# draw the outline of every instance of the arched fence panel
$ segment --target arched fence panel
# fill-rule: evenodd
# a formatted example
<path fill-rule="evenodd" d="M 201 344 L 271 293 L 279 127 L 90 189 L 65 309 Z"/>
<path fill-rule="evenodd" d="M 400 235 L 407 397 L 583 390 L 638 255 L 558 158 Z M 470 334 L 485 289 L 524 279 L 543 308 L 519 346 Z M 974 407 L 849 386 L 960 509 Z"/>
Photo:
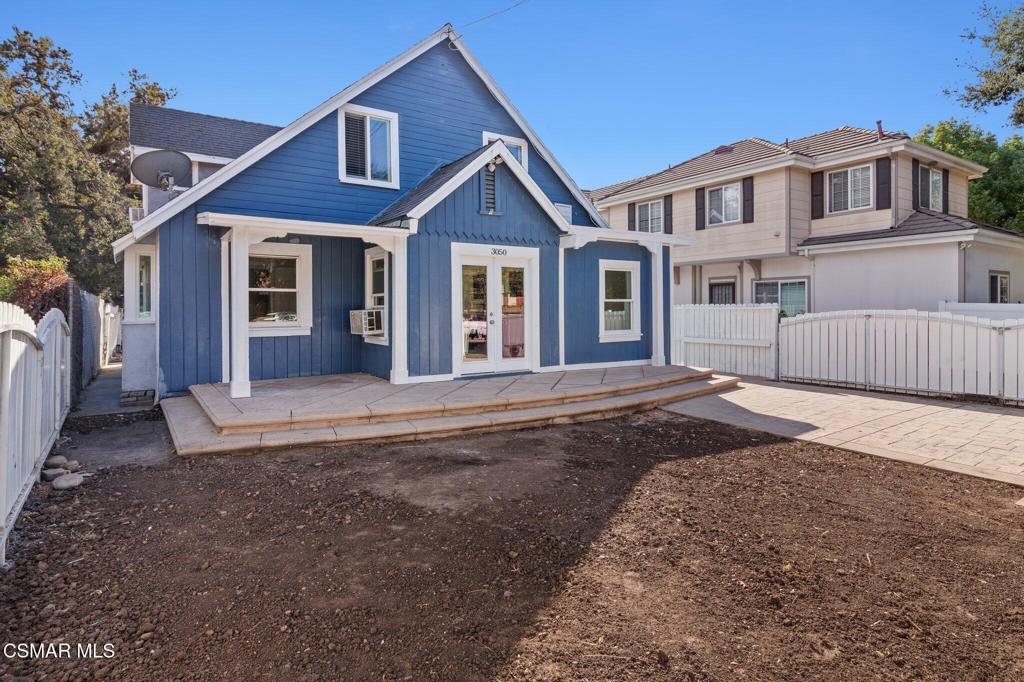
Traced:
<path fill-rule="evenodd" d="M 8 303 L 0 303 L 0 511 L 3 525 L 0 529 L 0 563 L 4 562 L 7 538 L 39 472 L 43 461 L 58 436 L 71 404 L 71 333 L 63 314 L 57 309 L 50 310 L 37 326 L 21 308 Z"/>

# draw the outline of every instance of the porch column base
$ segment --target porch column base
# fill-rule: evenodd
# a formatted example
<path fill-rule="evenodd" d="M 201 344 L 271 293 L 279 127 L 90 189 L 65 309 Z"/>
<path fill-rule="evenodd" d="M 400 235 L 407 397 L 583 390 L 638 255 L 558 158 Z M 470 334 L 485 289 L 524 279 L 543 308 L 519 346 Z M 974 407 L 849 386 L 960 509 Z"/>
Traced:
<path fill-rule="evenodd" d="M 229 393 L 231 398 L 247 398 L 251 397 L 251 383 L 247 380 L 241 381 L 231 380 L 229 384 Z"/>

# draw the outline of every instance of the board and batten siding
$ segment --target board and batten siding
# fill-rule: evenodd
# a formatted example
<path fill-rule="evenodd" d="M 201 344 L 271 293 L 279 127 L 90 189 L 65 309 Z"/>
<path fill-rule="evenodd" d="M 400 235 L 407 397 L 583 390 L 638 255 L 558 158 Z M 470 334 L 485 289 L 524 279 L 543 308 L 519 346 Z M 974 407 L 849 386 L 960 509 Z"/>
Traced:
<path fill-rule="evenodd" d="M 497 203 L 503 209 L 499 215 L 485 215 L 480 212 L 481 203 L 479 174 L 473 176 L 420 219 L 417 233 L 408 239 L 408 331 L 409 372 L 411 376 L 442 375 L 452 373 L 452 317 L 451 246 L 453 242 L 540 248 L 540 314 L 541 366 L 557 365 L 559 361 L 558 346 L 558 247 L 560 234 L 557 227 L 509 170 L 500 164 L 495 170 Z"/>
<path fill-rule="evenodd" d="M 565 310 L 565 365 L 588 363 L 649 360 L 652 352 L 652 343 L 651 254 L 644 247 L 634 244 L 600 241 L 591 243 L 579 249 L 567 249 L 564 253 L 564 269 L 566 300 L 573 302 Z M 600 315 L 599 263 L 601 259 L 640 261 L 641 340 L 637 341 L 599 343 Z M 663 296 L 668 300 L 668 289 Z"/>

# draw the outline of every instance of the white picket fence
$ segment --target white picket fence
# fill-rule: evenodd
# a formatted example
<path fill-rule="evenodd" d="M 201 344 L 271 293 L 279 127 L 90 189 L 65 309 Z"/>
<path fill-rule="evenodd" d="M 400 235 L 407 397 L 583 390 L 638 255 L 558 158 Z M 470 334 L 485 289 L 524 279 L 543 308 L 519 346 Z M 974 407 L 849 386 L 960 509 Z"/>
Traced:
<path fill-rule="evenodd" d="M 60 431 L 71 404 L 71 332 L 63 314 L 57 309 L 49 310 L 37 326 L 21 308 L 8 303 L 0 303 L 0 510 L 4 524 L 0 529 L 0 564 L 4 563 L 7 538 L 34 482 L 38 479 L 40 467 Z"/>
<path fill-rule="evenodd" d="M 674 305 L 672 320 L 672 363 L 689 366 L 712 368 L 722 372 L 771 378 L 777 378 L 777 357 L 779 306 L 775 304 L 697 305 Z"/>
<path fill-rule="evenodd" d="M 782 320 L 780 324 L 780 379 L 860 387 L 867 389 L 951 396 L 987 396 L 1017 402 L 1024 399 L 1024 320 L 993 320 L 971 316 L 911 310 L 866 310 L 808 314 Z"/>

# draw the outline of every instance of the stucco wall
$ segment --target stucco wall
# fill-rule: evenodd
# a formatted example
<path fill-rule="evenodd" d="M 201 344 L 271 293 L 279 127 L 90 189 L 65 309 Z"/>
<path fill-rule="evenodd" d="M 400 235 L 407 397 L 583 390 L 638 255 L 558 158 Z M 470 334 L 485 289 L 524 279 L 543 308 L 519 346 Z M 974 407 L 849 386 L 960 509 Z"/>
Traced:
<path fill-rule="evenodd" d="M 1024 250 L 1018 249 L 1012 250 L 989 245 L 974 243 L 967 250 L 965 256 L 965 302 L 978 303 L 989 303 L 989 289 L 988 276 L 991 271 L 1010 272 L 1010 303 L 1024 302 Z"/>
<path fill-rule="evenodd" d="M 150 323 L 130 323 L 122 323 L 121 333 L 122 337 L 122 391 L 157 390 L 157 369 L 156 324 Z"/>
<path fill-rule="evenodd" d="M 951 243 L 921 246 L 888 248 L 832 254 L 819 254 L 813 258 L 811 295 L 812 309 L 817 312 L 868 308 L 938 310 L 939 300 L 957 300 L 959 289 L 959 260 L 957 244 Z"/>

